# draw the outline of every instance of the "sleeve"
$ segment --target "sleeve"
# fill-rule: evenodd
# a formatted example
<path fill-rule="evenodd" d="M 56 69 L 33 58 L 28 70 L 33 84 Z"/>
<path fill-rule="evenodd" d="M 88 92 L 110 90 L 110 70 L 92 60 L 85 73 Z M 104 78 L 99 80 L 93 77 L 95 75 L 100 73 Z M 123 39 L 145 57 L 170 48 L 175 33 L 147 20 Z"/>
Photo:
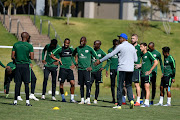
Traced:
<path fill-rule="evenodd" d="M 76 64 L 74 57 L 75 56 L 71 56 L 72 61 L 75 66 Z M 74 52 L 73 48 L 71 48 L 72 54 Z"/>
<path fill-rule="evenodd" d="M 137 62 L 138 60 L 137 56 L 136 49 L 134 49 L 134 62 Z"/>
<path fill-rule="evenodd" d="M 47 45 L 46 45 L 43 50 L 42 53 L 42 60 L 44 60 L 45 53 L 47 50 Z"/>
<path fill-rule="evenodd" d="M 156 58 L 152 55 L 153 54 L 148 51 L 151 62 L 152 61 L 156 60 Z"/>
<path fill-rule="evenodd" d="M 73 52 L 72 56 L 75 56 L 77 53 L 77 48 L 75 48 L 75 50 Z"/>
<path fill-rule="evenodd" d="M 15 46 L 13 46 L 12 51 L 15 51 Z"/>
<path fill-rule="evenodd" d="M 173 80 L 175 77 L 176 70 L 176 66 L 174 58 L 171 57 L 171 61 L 172 60 L 170 64 L 171 66 L 172 71 L 172 75 L 171 76 Z"/>
<path fill-rule="evenodd" d="M 110 58 L 119 52 L 121 48 L 121 45 L 120 45 L 116 47 L 112 52 L 108 54 L 104 57 L 101 59 L 100 58 L 100 62 L 102 62 Z"/>
<path fill-rule="evenodd" d="M 56 56 L 58 53 L 59 55 L 62 51 L 62 48 L 60 48 L 62 47 L 58 48 L 52 53 Z"/>
<path fill-rule="evenodd" d="M 34 52 L 33 47 L 30 43 L 30 52 Z"/>
<path fill-rule="evenodd" d="M 163 74 L 163 69 L 164 69 L 161 57 L 161 54 L 159 52 L 159 58 L 161 69 L 161 70 Z"/>
<path fill-rule="evenodd" d="M 5 67 L 5 66 L 0 60 L 0 64 L 4 69 Z"/>
<path fill-rule="evenodd" d="M 97 59 L 99 59 L 99 58 L 96 52 L 90 47 L 91 52 L 93 56 Z"/>

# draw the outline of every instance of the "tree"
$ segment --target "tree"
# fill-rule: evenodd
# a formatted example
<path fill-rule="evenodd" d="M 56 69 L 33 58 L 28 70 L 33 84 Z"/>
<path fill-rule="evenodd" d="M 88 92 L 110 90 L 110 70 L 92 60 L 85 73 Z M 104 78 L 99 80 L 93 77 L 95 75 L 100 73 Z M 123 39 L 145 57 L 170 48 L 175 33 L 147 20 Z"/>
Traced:
<path fill-rule="evenodd" d="M 14 1 L 16 5 L 16 7 L 18 7 L 22 6 L 23 11 L 24 15 L 26 13 L 25 10 L 24 6 L 27 5 L 28 1 L 31 1 L 29 0 L 14 0 Z"/>
<path fill-rule="evenodd" d="M 147 18 L 148 14 L 149 14 L 151 9 L 150 8 L 149 6 L 141 5 L 141 14 L 144 20 L 144 18 Z M 138 16 L 138 9 L 136 9 L 135 12 L 135 16 Z"/>

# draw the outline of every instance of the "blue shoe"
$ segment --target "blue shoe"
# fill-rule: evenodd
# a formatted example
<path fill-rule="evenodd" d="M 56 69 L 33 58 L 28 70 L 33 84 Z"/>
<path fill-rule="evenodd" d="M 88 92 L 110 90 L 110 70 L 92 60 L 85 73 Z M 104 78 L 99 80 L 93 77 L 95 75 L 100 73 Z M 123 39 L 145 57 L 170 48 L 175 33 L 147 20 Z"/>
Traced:
<path fill-rule="evenodd" d="M 153 105 L 153 101 L 150 101 L 150 105 Z"/>
<path fill-rule="evenodd" d="M 64 99 L 62 99 L 62 102 L 66 102 L 66 100 Z"/>
<path fill-rule="evenodd" d="M 141 99 L 140 104 L 143 104 L 143 100 L 142 101 Z"/>

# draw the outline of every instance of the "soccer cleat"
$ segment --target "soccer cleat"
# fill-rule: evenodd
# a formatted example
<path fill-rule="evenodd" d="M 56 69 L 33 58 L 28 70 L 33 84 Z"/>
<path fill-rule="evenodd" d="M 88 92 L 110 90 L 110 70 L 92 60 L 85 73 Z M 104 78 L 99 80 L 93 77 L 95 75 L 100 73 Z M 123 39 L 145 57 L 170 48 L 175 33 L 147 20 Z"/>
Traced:
<path fill-rule="evenodd" d="M 87 99 L 83 102 L 86 104 L 87 103 Z"/>
<path fill-rule="evenodd" d="M 130 102 L 130 109 L 133 109 L 134 107 L 134 101 L 132 99 Z"/>
<path fill-rule="evenodd" d="M 80 103 L 77 104 L 85 104 L 85 102 L 83 101 L 80 102 Z"/>
<path fill-rule="evenodd" d="M 52 101 L 56 101 L 56 100 L 55 96 L 52 96 Z"/>
<path fill-rule="evenodd" d="M 95 98 L 94 103 L 95 104 L 97 104 L 97 100 Z"/>
<path fill-rule="evenodd" d="M 139 107 L 151 107 L 148 105 L 144 104 Z"/>
<path fill-rule="evenodd" d="M 116 107 L 112 107 L 115 109 L 121 109 L 121 106 L 114 106 Z"/>
<path fill-rule="evenodd" d="M 9 94 L 6 94 L 6 98 L 8 98 Z"/>
<path fill-rule="evenodd" d="M 19 97 L 18 95 L 17 100 L 22 101 L 23 101 L 23 100 L 20 95 Z"/>
<path fill-rule="evenodd" d="M 30 104 L 26 103 L 26 106 L 33 106 Z"/>
<path fill-rule="evenodd" d="M 171 106 L 171 104 L 167 104 L 169 103 L 166 104 L 162 106 Z"/>
<path fill-rule="evenodd" d="M 135 102 L 134 106 L 140 106 L 140 103 L 136 102 Z"/>
<path fill-rule="evenodd" d="M 150 105 L 153 105 L 153 101 L 150 101 Z"/>
<path fill-rule="evenodd" d="M 45 100 L 45 95 L 42 95 L 41 99 L 44 100 Z"/>
<path fill-rule="evenodd" d="M 126 105 L 126 102 L 122 102 L 122 105 Z"/>
<path fill-rule="evenodd" d="M 35 94 L 30 94 L 29 98 L 35 100 L 35 101 L 39 101 L 40 100 L 33 95 Z"/>
<path fill-rule="evenodd" d="M 163 106 L 163 104 L 159 103 L 155 104 L 153 105 L 155 106 Z"/>
<path fill-rule="evenodd" d="M 77 103 L 77 100 L 76 102 L 73 98 L 71 101 L 70 99 L 70 103 Z"/>
<path fill-rule="evenodd" d="M 66 100 L 64 99 L 62 99 L 62 102 L 66 102 Z"/>

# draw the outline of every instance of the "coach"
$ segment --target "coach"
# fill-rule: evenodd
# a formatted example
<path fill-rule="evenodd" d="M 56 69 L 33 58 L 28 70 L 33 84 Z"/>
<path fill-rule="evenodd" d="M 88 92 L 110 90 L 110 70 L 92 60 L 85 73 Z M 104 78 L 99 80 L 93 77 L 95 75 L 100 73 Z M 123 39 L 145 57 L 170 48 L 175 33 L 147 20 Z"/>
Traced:
<path fill-rule="evenodd" d="M 126 34 L 122 33 L 119 37 L 120 45 L 117 46 L 112 52 L 108 54 L 100 60 L 100 63 L 98 60 L 95 64 L 97 65 L 106 60 L 112 57 L 113 55 L 118 54 L 118 68 L 117 89 L 117 99 L 118 103 L 117 106 L 116 106 L 112 108 L 121 109 L 122 101 L 122 96 L 123 86 L 124 80 L 127 89 L 127 93 L 128 99 L 130 102 L 130 109 L 134 108 L 133 94 L 132 89 L 132 77 L 134 69 L 134 62 L 138 61 L 137 60 L 137 56 L 136 51 L 134 46 L 129 43 L 128 42 L 128 36 Z"/>

